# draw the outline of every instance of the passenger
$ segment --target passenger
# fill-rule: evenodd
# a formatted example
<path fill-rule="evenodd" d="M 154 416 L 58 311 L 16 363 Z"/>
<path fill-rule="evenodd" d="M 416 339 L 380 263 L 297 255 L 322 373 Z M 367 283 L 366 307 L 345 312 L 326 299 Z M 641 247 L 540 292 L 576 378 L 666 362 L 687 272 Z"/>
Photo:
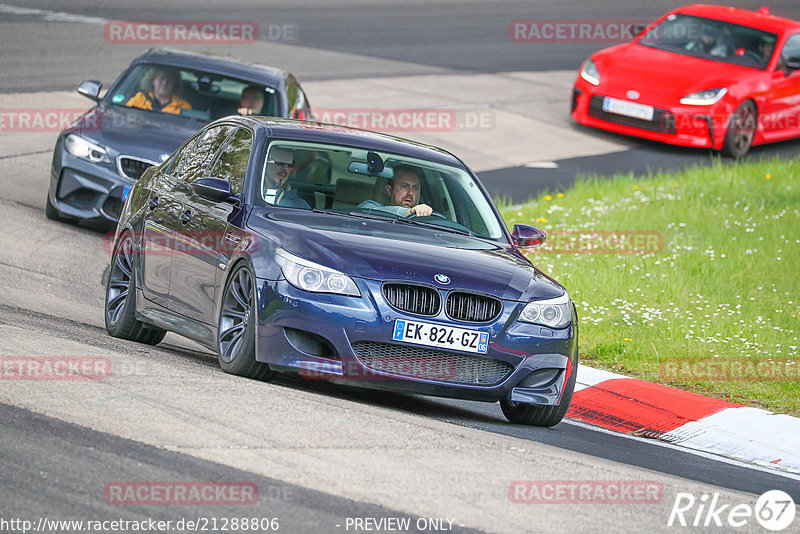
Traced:
<path fill-rule="evenodd" d="M 409 165 L 400 165 L 394 168 L 394 174 L 389 184 L 384 187 L 389 198 L 389 206 L 370 199 L 359 204 L 358 208 L 372 209 L 379 210 L 394 214 L 400 217 L 407 217 L 414 215 L 422 217 L 429 216 L 433 213 L 433 209 L 425 204 L 418 204 L 420 193 L 421 182 L 419 170 Z"/>
<path fill-rule="evenodd" d="M 718 57 L 725 57 L 729 55 L 730 51 L 726 43 L 724 43 L 721 37 L 719 28 L 708 24 L 704 24 L 700 38 L 689 42 L 686 46 L 686 50 L 690 51 L 697 54 Z"/>
<path fill-rule="evenodd" d="M 179 114 L 182 109 L 191 109 L 191 104 L 174 94 L 174 90 L 180 82 L 180 75 L 174 70 L 162 67 L 151 68 L 142 80 L 142 86 L 144 90 L 139 92 L 133 97 L 127 101 L 126 106 L 142 109 L 160 111 L 166 113 Z"/>
<path fill-rule="evenodd" d="M 293 170 L 294 164 L 294 154 L 291 149 L 283 147 L 272 147 L 269 152 L 264 180 L 264 200 L 270 204 L 288 207 L 311 209 L 309 204 L 296 193 L 287 182 Z"/>
<path fill-rule="evenodd" d="M 246 116 L 257 114 L 260 114 L 264 103 L 264 93 L 263 89 L 257 86 L 248 86 L 242 91 L 239 107 L 237 111 L 239 115 Z"/>

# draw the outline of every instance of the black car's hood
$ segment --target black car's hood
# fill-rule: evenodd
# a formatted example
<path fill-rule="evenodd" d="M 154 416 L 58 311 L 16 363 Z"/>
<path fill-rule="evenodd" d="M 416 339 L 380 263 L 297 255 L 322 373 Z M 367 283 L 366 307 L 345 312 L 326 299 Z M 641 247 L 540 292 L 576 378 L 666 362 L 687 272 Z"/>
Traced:
<path fill-rule="evenodd" d="M 491 294 L 503 299 L 522 301 L 551 298 L 563 295 L 564 289 L 508 247 L 461 235 L 403 224 L 314 213 L 297 210 L 277 210 L 270 213 L 256 207 L 247 224 L 251 229 L 273 241 L 292 254 L 355 277 L 383 280 L 412 281 L 438 286 L 444 289 L 463 289 Z M 438 283 L 434 277 L 441 273 L 450 279 L 449 285 Z"/>
<path fill-rule="evenodd" d="M 129 154 L 161 163 L 163 155 L 169 155 L 187 139 L 203 126 L 202 122 L 169 114 L 157 113 L 131 108 L 109 105 L 101 103 L 79 119 L 76 126 L 82 135 L 101 145 L 121 154 Z"/>

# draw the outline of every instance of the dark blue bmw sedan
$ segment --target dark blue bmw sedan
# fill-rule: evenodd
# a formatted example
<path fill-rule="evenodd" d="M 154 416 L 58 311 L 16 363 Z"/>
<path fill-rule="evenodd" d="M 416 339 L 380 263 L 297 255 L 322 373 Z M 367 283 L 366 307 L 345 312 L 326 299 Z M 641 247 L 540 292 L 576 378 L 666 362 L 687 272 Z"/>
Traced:
<path fill-rule="evenodd" d="M 578 356 L 576 311 L 565 289 L 530 263 L 521 250 L 544 242 L 543 231 L 517 224 L 511 234 L 476 176 L 455 156 L 443 150 L 385 135 L 317 123 L 260 117 L 226 117 L 204 127 L 161 164 L 148 169 L 134 187 L 124 205 L 114 241 L 105 308 L 106 329 L 114 336 L 155 345 L 171 330 L 216 350 L 223 371 L 266 381 L 277 372 L 386 390 L 499 403 L 511 422 L 545 426 L 555 425 L 564 417 L 574 390 Z"/>

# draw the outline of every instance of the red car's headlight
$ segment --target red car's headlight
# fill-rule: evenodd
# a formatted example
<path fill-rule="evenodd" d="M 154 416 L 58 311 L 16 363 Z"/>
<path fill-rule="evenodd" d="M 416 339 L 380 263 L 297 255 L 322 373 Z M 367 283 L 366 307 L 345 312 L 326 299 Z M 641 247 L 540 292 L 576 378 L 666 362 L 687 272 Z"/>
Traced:
<path fill-rule="evenodd" d="M 710 105 L 719 101 L 727 92 L 727 88 L 716 88 L 718 89 L 713 89 L 692 93 L 680 99 L 680 103 L 686 105 Z"/>

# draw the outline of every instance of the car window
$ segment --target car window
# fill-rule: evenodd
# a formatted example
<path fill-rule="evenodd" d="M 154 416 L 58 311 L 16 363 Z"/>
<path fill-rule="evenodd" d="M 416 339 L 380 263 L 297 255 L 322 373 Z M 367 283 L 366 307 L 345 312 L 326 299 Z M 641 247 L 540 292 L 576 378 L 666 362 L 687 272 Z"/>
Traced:
<path fill-rule="evenodd" d="M 246 175 L 252 144 L 252 137 L 248 130 L 240 128 L 230 140 L 217 160 L 212 171 L 208 174 L 213 177 L 227 180 L 231 185 L 231 189 L 234 194 L 239 194 L 242 192 L 244 180 Z"/>
<path fill-rule="evenodd" d="M 292 76 L 287 81 L 287 97 L 289 108 L 288 117 L 303 120 L 309 119 L 310 115 L 310 108 L 305 94 L 297 82 Z"/>
<path fill-rule="evenodd" d="M 750 27 L 718 20 L 681 14 L 671 14 L 640 38 L 638 44 L 678 54 L 761 69 L 765 69 L 771 54 L 766 45 L 777 41 L 776 34 Z"/>
<path fill-rule="evenodd" d="M 781 57 L 778 66 L 780 69 L 784 68 L 788 59 L 800 57 L 800 34 L 794 34 L 786 42 L 781 52 Z"/>
<path fill-rule="evenodd" d="M 180 115 L 206 122 L 225 116 L 237 114 L 243 92 L 249 88 L 256 91 L 263 99 L 263 106 L 252 114 L 277 115 L 279 108 L 279 97 L 275 88 L 203 71 L 186 69 L 154 64 L 142 64 L 133 67 L 109 92 L 105 99 L 109 104 L 141 109 L 154 112 Z M 157 98 L 156 84 L 161 84 L 159 88 L 164 96 L 165 85 L 170 87 L 170 96 L 163 101 Z"/>
<path fill-rule="evenodd" d="M 265 204 L 298 209 L 332 211 L 344 215 L 410 222 L 415 218 L 408 215 L 405 195 L 411 197 L 411 207 L 424 204 L 433 210 L 433 214 L 419 217 L 418 221 L 431 228 L 498 240 L 503 236 L 502 225 L 492 206 L 491 202 L 472 175 L 465 169 L 397 154 L 372 151 L 361 148 L 295 141 L 283 141 L 273 140 L 268 146 L 261 170 L 261 198 Z M 409 173 L 414 175 L 411 180 L 417 182 L 409 184 Z"/>
<path fill-rule="evenodd" d="M 197 141 L 194 145 L 192 153 L 186 159 L 179 172 L 176 173 L 179 179 L 187 182 L 191 182 L 200 177 L 211 162 L 224 143 L 235 128 L 235 126 L 229 125 L 221 125 L 207 130 L 199 136 Z"/>
<path fill-rule="evenodd" d="M 172 155 L 165 168 L 168 174 L 178 175 L 195 145 L 199 136 L 196 136 L 191 139 L 178 151 Z"/>

